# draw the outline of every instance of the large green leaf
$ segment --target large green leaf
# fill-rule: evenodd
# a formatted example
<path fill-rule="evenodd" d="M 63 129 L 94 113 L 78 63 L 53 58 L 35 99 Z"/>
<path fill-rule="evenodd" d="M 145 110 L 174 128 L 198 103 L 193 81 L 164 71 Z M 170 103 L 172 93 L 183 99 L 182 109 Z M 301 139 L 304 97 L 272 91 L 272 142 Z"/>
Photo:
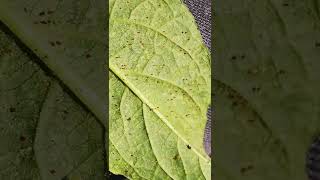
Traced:
<path fill-rule="evenodd" d="M 125 175 L 133 179 L 210 179 L 210 170 L 211 164 L 210 159 L 206 154 L 202 145 L 206 119 L 206 112 L 210 103 L 211 81 L 210 55 L 208 50 L 205 46 L 192 16 L 185 5 L 180 0 L 166 0 L 162 1 L 154 0 L 145 1 L 141 0 L 110 0 L 109 13 L 110 40 L 109 71 L 109 89 L 110 105 L 109 110 L 110 144 L 110 168 L 112 172 Z"/>
<path fill-rule="evenodd" d="M 248 0 L 235 1 L 229 0 L 216 4 L 216 47 L 216 65 L 214 88 L 215 96 L 216 118 L 214 138 L 215 163 L 216 167 L 214 174 L 216 179 L 223 180 L 282 180 L 286 179 L 295 180 L 307 180 L 306 169 L 306 153 L 315 135 L 319 133 L 320 128 L 319 113 L 319 70 L 320 66 L 319 59 L 319 10 L 318 1 L 300 1 L 296 0 L 290 1 L 264 0 L 260 1 Z"/>
<path fill-rule="evenodd" d="M 107 42 L 102 39 L 107 36 L 105 32 L 106 20 L 106 1 L 90 1 L 86 0 L 76 1 L 71 0 L 61 1 L 30 0 L 26 1 L 0 1 L 0 19 L 2 23 L 0 30 L 0 99 L 1 103 L 0 114 L 0 179 L 16 180 L 29 179 L 55 180 L 68 179 L 105 179 L 106 165 L 105 131 L 107 103 L 106 65 L 106 46 Z"/>
<path fill-rule="evenodd" d="M 43 63 L 47 65 L 62 82 L 66 84 L 83 103 L 105 124 L 106 122 L 107 99 L 106 88 L 105 89 L 107 78 L 101 78 L 107 76 L 105 66 L 106 63 L 107 41 L 101 38 L 107 37 L 106 30 L 106 1 L 91 1 L 87 0 L 79 1 L 74 0 L 62 1 L 30 0 L 26 1 L 10 0 L 4 0 L 0 2 L 0 17 L 3 22 L 39 57 Z"/>

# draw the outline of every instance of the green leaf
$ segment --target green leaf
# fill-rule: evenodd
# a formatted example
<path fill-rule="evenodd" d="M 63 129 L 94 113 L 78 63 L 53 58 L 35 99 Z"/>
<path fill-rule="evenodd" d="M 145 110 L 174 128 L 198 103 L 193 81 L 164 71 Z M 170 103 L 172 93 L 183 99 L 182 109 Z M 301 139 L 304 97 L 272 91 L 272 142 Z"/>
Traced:
<path fill-rule="evenodd" d="M 110 168 L 112 172 L 125 175 L 132 179 L 210 179 L 210 159 L 206 154 L 202 145 L 206 119 L 206 112 L 210 103 L 211 81 L 210 54 L 203 42 L 192 15 L 180 0 L 161 1 L 153 0 L 148 1 L 138 0 L 131 1 L 123 0 L 111 1 L 109 11 L 109 25 L 110 29 L 109 40 L 109 94 L 110 102 L 109 107 L 110 149 Z"/>
<path fill-rule="evenodd" d="M 320 129 L 319 112 L 319 48 L 316 44 L 319 40 L 319 16 L 317 12 L 319 8 L 316 1 L 290 1 L 285 2 L 275 0 L 259 1 L 242 0 L 237 2 L 229 0 L 217 4 L 216 29 L 216 58 L 222 61 L 216 61 L 215 82 L 214 80 L 215 104 L 217 113 L 213 145 L 216 154 L 215 159 L 215 178 L 221 180 L 268 180 L 272 179 L 277 180 L 289 179 L 294 180 L 307 180 L 306 167 L 306 154 L 314 137 L 318 134 Z"/>
<path fill-rule="evenodd" d="M 106 64 L 106 42 L 101 39 L 105 37 L 106 1 L 90 1 L 84 0 L 78 1 L 68 0 L 49 3 L 45 0 L 11 1 L 0 1 L 0 19 L 8 28 L 0 25 L 0 99 L 1 103 L 0 112 L 0 168 L 0 179 L 18 180 L 27 179 L 37 180 L 86 179 L 105 179 L 106 163 L 106 150 L 105 143 L 107 135 L 105 133 L 107 101 Z"/>
<path fill-rule="evenodd" d="M 105 20 L 107 15 L 105 14 L 106 8 L 106 2 L 100 1 L 93 2 L 86 0 L 80 2 L 72 0 L 49 3 L 45 0 L 38 1 L 34 0 L 26 1 L 22 2 L 18 1 L 5 0 L 0 2 L 0 18 L 15 34 L 25 44 L 35 53 L 61 81 L 67 85 L 70 90 L 99 118 L 104 125 L 106 123 L 107 95 L 105 91 L 106 81 L 106 72 L 105 68 L 106 64 L 105 57 L 107 49 L 105 41 L 100 38 L 106 36 L 105 28 L 106 24 Z"/>

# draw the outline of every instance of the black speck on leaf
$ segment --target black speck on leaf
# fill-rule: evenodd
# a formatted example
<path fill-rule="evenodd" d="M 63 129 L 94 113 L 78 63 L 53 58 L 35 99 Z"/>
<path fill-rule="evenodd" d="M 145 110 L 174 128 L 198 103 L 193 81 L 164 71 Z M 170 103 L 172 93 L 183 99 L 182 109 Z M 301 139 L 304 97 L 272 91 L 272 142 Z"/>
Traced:
<path fill-rule="evenodd" d="M 231 59 L 234 60 L 236 59 L 236 56 L 232 56 Z"/>
<path fill-rule="evenodd" d="M 9 109 L 10 112 L 15 112 L 16 110 L 16 109 L 12 107 L 10 108 Z"/>
<path fill-rule="evenodd" d="M 88 54 L 87 53 L 86 58 L 90 58 L 91 56 L 92 55 Z"/>
<path fill-rule="evenodd" d="M 186 146 L 188 147 L 186 148 L 191 149 L 191 146 L 189 145 Z"/>
<path fill-rule="evenodd" d="M 173 158 L 175 160 L 177 160 L 179 156 L 177 153 Z"/>
<path fill-rule="evenodd" d="M 249 172 L 248 171 L 253 169 L 253 166 L 251 165 L 247 165 L 249 166 L 242 167 L 240 170 L 242 174 L 247 173 L 245 172 Z"/>
<path fill-rule="evenodd" d="M 130 118 L 126 119 L 129 121 L 132 119 Z"/>
<path fill-rule="evenodd" d="M 55 174 L 57 172 L 53 169 L 51 170 L 50 171 L 51 174 Z"/>
<path fill-rule="evenodd" d="M 45 14 L 45 12 L 43 11 L 39 13 L 39 16 L 44 16 Z"/>
<path fill-rule="evenodd" d="M 45 21 L 40 21 L 41 24 L 47 24 L 47 22 Z"/>
<path fill-rule="evenodd" d="M 286 7 L 289 6 L 289 5 L 290 4 L 286 3 L 281 4 Z"/>
<path fill-rule="evenodd" d="M 56 41 L 57 46 L 58 45 L 59 45 L 63 44 L 59 41 Z"/>
<path fill-rule="evenodd" d="M 21 137 L 19 138 L 21 142 L 24 142 L 26 139 L 27 138 L 23 136 L 19 136 Z"/>
<path fill-rule="evenodd" d="M 320 42 L 316 42 L 315 45 L 316 47 L 320 47 Z"/>
<path fill-rule="evenodd" d="M 232 106 L 237 106 L 238 104 L 235 100 L 232 104 Z"/>

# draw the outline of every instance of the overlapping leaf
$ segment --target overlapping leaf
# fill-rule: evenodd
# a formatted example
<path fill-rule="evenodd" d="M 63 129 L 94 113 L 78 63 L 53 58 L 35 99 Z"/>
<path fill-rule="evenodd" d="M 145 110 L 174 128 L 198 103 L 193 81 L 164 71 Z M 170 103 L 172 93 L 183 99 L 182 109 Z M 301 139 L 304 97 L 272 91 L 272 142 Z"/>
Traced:
<path fill-rule="evenodd" d="M 305 164 L 307 150 L 313 139 L 318 134 L 320 125 L 319 116 L 319 44 L 319 17 L 317 1 L 278 1 L 274 0 L 260 1 L 244 0 L 240 1 L 226 1 L 217 4 L 216 29 L 216 57 L 221 61 L 216 61 L 216 79 L 213 83 L 216 100 L 215 105 L 217 113 L 213 145 L 216 154 L 220 154 L 215 157 L 215 177 L 220 180 L 234 179 L 253 180 L 281 180 L 285 179 L 296 180 L 307 180 Z"/>
<path fill-rule="evenodd" d="M 0 113 L 1 138 L 0 179 L 16 180 L 21 179 L 37 179 L 50 180 L 73 179 L 105 179 L 106 164 L 105 133 L 107 101 L 105 72 L 106 42 L 101 39 L 106 36 L 104 28 L 106 23 L 105 1 L 55 1 L 29 0 L 27 1 L 0 1 L 0 21 L 9 28 L 7 29 L 2 24 L 0 32 L 0 98 L 2 103 Z"/>

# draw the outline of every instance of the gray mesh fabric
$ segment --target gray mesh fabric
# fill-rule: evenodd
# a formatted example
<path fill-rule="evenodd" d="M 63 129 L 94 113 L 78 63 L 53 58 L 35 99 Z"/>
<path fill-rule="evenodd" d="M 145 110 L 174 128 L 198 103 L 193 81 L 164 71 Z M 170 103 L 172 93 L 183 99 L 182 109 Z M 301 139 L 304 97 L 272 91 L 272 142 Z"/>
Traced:
<path fill-rule="evenodd" d="M 184 0 L 185 3 L 195 18 L 197 24 L 200 31 L 205 44 L 211 51 L 211 0 Z M 211 157 L 211 107 L 208 108 L 208 109 L 206 126 L 204 134 L 204 139 L 203 141 L 204 147 L 208 155 Z"/>
<path fill-rule="evenodd" d="M 211 50 L 211 0 L 184 0 L 185 3 L 188 7 L 191 12 L 195 18 L 196 22 L 197 23 L 202 36 L 205 43 L 207 47 Z"/>

